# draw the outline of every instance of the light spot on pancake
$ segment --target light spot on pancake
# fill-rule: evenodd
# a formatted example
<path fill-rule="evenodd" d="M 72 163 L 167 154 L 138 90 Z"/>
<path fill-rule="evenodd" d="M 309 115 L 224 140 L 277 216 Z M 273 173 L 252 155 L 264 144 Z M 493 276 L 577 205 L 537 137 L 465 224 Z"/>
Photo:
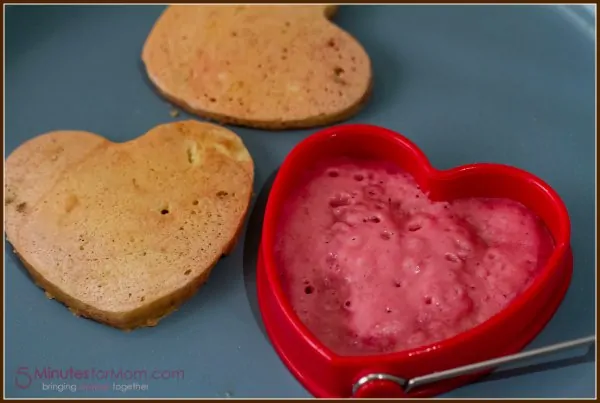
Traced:
<path fill-rule="evenodd" d="M 223 137 L 213 144 L 214 149 L 224 155 L 237 161 L 249 161 L 250 157 L 245 147 L 241 143 L 229 138 L 223 138 Z"/>
<path fill-rule="evenodd" d="M 196 142 L 193 142 L 188 145 L 187 150 L 187 158 L 189 163 L 193 165 L 197 165 L 200 161 L 200 157 L 198 151 L 198 147 Z"/>

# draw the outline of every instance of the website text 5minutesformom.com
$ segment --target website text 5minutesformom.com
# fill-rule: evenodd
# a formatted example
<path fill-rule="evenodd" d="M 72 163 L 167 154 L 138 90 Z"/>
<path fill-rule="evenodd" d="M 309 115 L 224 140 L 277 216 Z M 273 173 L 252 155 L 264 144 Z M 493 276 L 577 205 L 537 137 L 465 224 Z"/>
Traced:
<path fill-rule="evenodd" d="M 49 386 L 44 382 L 54 382 L 77 381 L 109 381 L 113 382 L 130 381 L 141 382 L 150 381 L 184 380 L 184 370 L 167 370 L 155 369 L 151 370 L 141 369 L 132 370 L 119 368 L 106 370 L 93 368 L 84 370 L 71 367 L 64 369 L 58 369 L 50 367 L 34 368 L 23 366 L 17 369 L 15 376 L 15 385 L 21 389 L 27 389 L 32 385 L 34 381 L 43 381 L 42 387 L 46 390 Z M 102 390 L 106 390 L 110 389 L 119 390 L 124 389 L 115 384 L 113 384 L 111 389 L 107 383 L 103 385 L 86 385 L 95 387 L 91 389 Z M 148 384 L 132 384 L 125 389 L 134 390 L 148 390 Z M 71 385 L 64 383 L 60 389 L 68 389 L 72 391 L 76 390 L 76 385 Z M 57 388 L 52 387 L 51 390 L 57 390 Z"/>

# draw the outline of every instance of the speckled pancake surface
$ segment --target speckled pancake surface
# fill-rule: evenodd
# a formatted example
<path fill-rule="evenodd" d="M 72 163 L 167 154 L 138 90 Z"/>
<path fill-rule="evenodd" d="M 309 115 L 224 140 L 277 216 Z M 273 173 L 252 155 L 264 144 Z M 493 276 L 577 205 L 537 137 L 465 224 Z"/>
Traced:
<path fill-rule="evenodd" d="M 195 114 L 222 122 L 267 129 L 304 128 L 339 122 L 353 116 L 368 100 L 371 88 L 372 75 L 370 57 L 356 39 L 329 20 L 337 6 L 304 5 L 265 5 L 261 6 L 245 5 L 208 6 L 204 5 L 177 5 L 168 7 L 155 24 L 144 45 L 142 57 L 148 77 L 160 93 L 170 101 Z"/>
<path fill-rule="evenodd" d="M 5 204 L 7 237 L 35 281 L 49 296 L 66 304 L 74 313 L 123 329 L 155 325 L 157 321 L 189 299 L 207 279 L 215 263 L 234 246 L 248 209 L 253 185 L 253 162 L 241 139 L 231 131 L 215 125 L 190 120 L 157 126 L 144 135 L 125 143 L 114 143 L 90 132 L 55 131 L 36 137 L 17 148 L 6 160 L 7 178 Z"/>

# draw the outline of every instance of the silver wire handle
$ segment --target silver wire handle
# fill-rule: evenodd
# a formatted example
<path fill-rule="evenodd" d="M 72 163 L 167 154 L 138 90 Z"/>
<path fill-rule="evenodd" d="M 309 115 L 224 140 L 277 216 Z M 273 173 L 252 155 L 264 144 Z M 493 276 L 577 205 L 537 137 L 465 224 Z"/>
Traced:
<path fill-rule="evenodd" d="M 595 344 L 596 335 L 586 337 L 572 340 L 515 354 L 488 360 L 426 375 L 413 378 L 406 383 L 405 390 L 406 393 L 415 388 L 432 383 L 493 368 L 502 365 L 516 363 L 529 359 L 556 353 L 562 351 Z"/>
<path fill-rule="evenodd" d="M 353 394 L 355 394 L 361 387 L 370 382 L 378 380 L 388 380 L 396 383 L 404 389 L 405 394 L 416 388 L 437 382 L 494 368 L 506 364 L 516 363 L 530 359 L 589 345 L 594 345 L 596 341 L 596 335 L 590 336 L 559 343 L 548 346 L 501 357 L 437 372 L 422 376 L 412 378 L 408 380 L 387 374 L 379 373 L 371 373 L 360 378 L 353 386 Z"/>

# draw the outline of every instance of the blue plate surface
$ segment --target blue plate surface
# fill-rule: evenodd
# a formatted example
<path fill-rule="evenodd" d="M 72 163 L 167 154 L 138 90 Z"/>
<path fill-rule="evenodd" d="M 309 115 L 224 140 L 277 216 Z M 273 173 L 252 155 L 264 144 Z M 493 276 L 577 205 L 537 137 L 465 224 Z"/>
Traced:
<path fill-rule="evenodd" d="M 531 345 L 540 346 L 595 333 L 595 36 L 593 15 L 577 9 L 554 6 L 344 6 L 334 20 L 360 40 L 372 58 L 375 80 L 373 97 L 364 110 L 350 121 L 382 125 L 410 137 L 440 169 L 480 161 L 506 163 L 531 171 L 548 182 L 563 197 L 572 217 L 575 269 L 571 287 L 555 318 Z M 6 344 L 5 392 L 8 397 L 301 397 L 310 396 L 285 369 L 262 332 L 256 309 L 254 268 L 266 183 L 291 148 L 311 130 L 276 133 L 236 128 L 256 161 L 256 197 L 245 233 L 234 253 L 219 263 L 208 285 L 183 307 L 154 328 L 125 333 L 74 316 L 60 304 L 48 300 L 32 282 L 7 243 L 5 278 Z M 13 6 L 6 9 L 6 153 L 40 133 L 57 129 L 79 129 L 99 133 L 114 141 L 128 141 L 160 123 L 171 121 L 170 106 L 153 92 L 141 70 L 140 55 L 143 42 L 163 6 Z M 532 373 L 501 372 L 483 381 L 451 392 L 451 397 L 591 397 L 595 395 L 595 360 L 576 360 L 577 350 Z"/>

